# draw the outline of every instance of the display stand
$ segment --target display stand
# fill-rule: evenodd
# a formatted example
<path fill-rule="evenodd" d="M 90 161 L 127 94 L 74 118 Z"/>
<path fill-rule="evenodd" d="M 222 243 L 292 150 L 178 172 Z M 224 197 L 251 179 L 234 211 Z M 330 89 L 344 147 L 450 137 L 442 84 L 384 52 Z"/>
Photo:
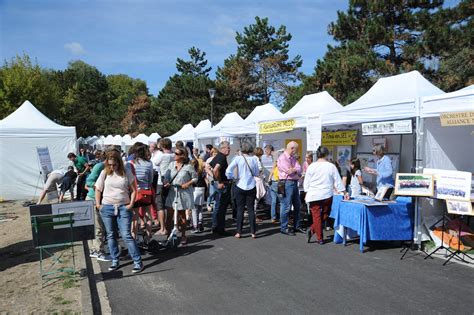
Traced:
<path fill-rule="evenodd" d="M 433 255 L 438 251 L 442 249 L 444 249 L 446 250 L 445 257 L 447 257 L 447 254 L 448 250 L 451 254 L 451 256 L 454 252 L 451 249 L 444 246 L 444 238 L 445 230 L 444 232 L 445 226 L 445 219 L 447 214 L 447 210 L 445 213 L 444 211 L 442 218 L 432 225 L 432 226 L 436 226 L 441 220 L 442 222 L 442 226 L 441 241 L 441 245 L 432 252 L 425 257 L 424 259 L 430 258 Z"/>
<path fill-rule="evenodd" d="M 51 229 L 51 227 L 59 226 L 65 226 L 69 229 L 68 238 L 61 243 L 42 245 L 35 247 L 39 249 L 40 261 L 40 273 L 43 287 L 49 282 L 53 280 L 75 275 L 75 260 L 73 234 L 73 218 L 74 212 L 54 215 L 41 215 L 31 216 L 31 221 L 33 233 L 35 233 L 36 238 L 39 238 L 43 229 Z M 71 249 L 72 259 L 72 265 L 68 266 L 59 266 L 59 264 L 64 265 L 69 265 L 68 259 L 63 257 L 69 247 Z M 51 257 L 53 262 L 46 267 L 44 260 Z M 56 252 L 52 249 L 60 247 L 63 250 Z"/>
<path fill-rule="evenodd" d="M 455 256 L 461 260 L 461 261 L 469 264 L 471 262 L 466 261 L 465 259 L 466 255 L 469 259 L 473 260 L 473 257 L 470 256 L 464 252 L 460 250 L 461 238 L 461 223 L 464 216 L 460 214 L 459 218 L 460 220 L 458 228 L 458 246 L 456 251 L 451 253 L 449 256 L 447 256 L 448 259 L 442 264 L 445 265 Z M 464 255 L 463 256 L 462 258 L 460 254 Z"/>

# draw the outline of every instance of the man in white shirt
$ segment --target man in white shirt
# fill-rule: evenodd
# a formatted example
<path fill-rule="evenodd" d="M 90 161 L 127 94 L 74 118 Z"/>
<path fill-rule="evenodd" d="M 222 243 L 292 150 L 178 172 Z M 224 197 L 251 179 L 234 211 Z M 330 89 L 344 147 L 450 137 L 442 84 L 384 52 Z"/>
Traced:
<path fill-rule="evenodd" d="M 151 158 L 154 168 L 158 174 L 156 189 L 155 202 L 157 207 L 158 215 L 158 220 L 160 225 L 160 229 L 158 232 L 159 235 L 167 235 L 167 232 L 165 228 L 165 201 L 167 197 L 169 190 L 168 188 L 163 187 L 162 175 L 168 170 L 169 165 L 174 159 L 174 154 L 171 150 L 172 146 L 171 140 L 167 138 L 162 138 L 159 142 L 159 146 L 160 150 Z"/>

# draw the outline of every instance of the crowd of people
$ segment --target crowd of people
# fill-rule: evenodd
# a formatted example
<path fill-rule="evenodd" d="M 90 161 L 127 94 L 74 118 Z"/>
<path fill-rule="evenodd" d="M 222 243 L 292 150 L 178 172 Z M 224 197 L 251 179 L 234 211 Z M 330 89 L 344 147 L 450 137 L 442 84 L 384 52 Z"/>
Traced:
<path fill-rule="evenodd" d="M 137 242 L 139 230 L 150 240 L 156 235 L 168 236 L 175 227 L 179 232 L 181 245 L 186 245 L 188 241 L 186 233 L 189 228 L 193 235 L 204 231 L 203 210 L 212 211 L 211 232 L 217 236 L 229 236 L 226 215 L 228 207 L 232 206 L 232 216 L 236 224 L 235 238 L 240 239 L 244 232 L 244 217 L 248 217 L 251 239 L 258 238 L 258 224 L 262 219 L 256 216 L 260 201 L 267 197 L 269 217 L 272 224 L 279 225 L 281 235 L 293 236 L 298 232 L 305 233 L 309 243 L 314 234 L 319 244 L 324 244 L 323 225 L 328 219 L 334 193 L 342 193 L 346 199 L 362 194 L 363 184 L 359 159 L 352 159 L 348 166 L 348 175 L 341 173 L 340 169 L 329 159 L 330 151 L 321 145 L 315 154 L 317 158 L 313 163 L 313 154 L 308 152 L 302 165 L 298 161 L 298 144 L 291 140 L 284 149 L 276 150 L 270 145 L 255 148 L 251 143 L 242 142 L 240 149 L 231 156 L 230 142 L 222 141 L 217 148 L 207 144 L 203 153 L 196 148 L 192 149 L 179 140 L 173 147 L 170 139 L 163 138 L 149 145 L 136 142 L 125 155 L 119 148 L 111 147 L 93 154 L 81 148 L 79 155 L 70 152 L 66 157 L 74 164 L 64 173 L 58 170 L 50 173 L 38 203 L 41 203 L 47 193 L 60 187 L 59 203 L 63 201 L 65 192 L 70 190 L 73 200 L 93 200 L 95 204 L 95 238 L 92 242 L 90 256 L 102 261 L 111 261 L 110 270 L 119 269 L 119 255 L 118 238 L 119 232 L 134 263 L 133 272 L 141 272 L 144 268 Z M 390 160 L 385 156 L 383 147 L 375 146 L 373 153 L 378 156 L 377 169 L 363 169 L 367 173 L 377 175 L 377 184 L 381 186 L 393 185 Z M 301 216 L 308 214 L 305 227 Z M 74 184 L 77 192 L 74 197 Z M 307 206 L 306 212 L 300 211 Z M 107 243 L 109 255 L 105 249 Z"/>

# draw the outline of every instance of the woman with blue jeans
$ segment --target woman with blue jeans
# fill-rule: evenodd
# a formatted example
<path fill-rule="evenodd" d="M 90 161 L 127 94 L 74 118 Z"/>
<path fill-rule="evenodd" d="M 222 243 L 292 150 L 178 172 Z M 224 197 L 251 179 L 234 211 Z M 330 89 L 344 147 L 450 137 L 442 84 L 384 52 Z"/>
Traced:
<path fill-rule="evenodd" d="M 133 213 L 133 206 L 136 194 L 135 181 L 132 171 L 129 167 L 125 168 L 119 152 L 114 150 L 108 152 L 104 169 L 101 173 L 95 185 L 96 196 L 96 206 L 99 210 L 106 230 L 107 237 L 112 263 L 109 268 L 110 272 L 119 268 L 119 251 L 117 239 L 119 230 L 122 237 L 134 262 L 134 266 L 132 272 L 137 273 L 143 271 L 143 265 L 138 247 L 134 239 L 131 234 L 131 224 Z"/>

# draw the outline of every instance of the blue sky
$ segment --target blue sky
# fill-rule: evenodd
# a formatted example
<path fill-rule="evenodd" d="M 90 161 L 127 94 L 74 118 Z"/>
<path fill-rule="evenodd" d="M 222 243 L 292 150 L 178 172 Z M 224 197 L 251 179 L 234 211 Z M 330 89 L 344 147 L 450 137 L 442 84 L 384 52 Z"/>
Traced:
<path fill-rule="evenodd" d="M 328 23 L 337 19 L 337 10 L 347 10 L 348 0 L 277 0 L 273 1 L 225 0 L 178 1 L 142 0 L 129 1 L 119 0 L 84 1 L 78 0 L 0 0 L 0 57 L 2 61 L 9 60 L 17 54 L 26 53 L 44 67 L 56 69 L 65 69 L 69 61 L 80 59 L 96 67 L 105 74 L 126 74 L 146 81 L 151 94 L 156 95 L 170 76 L 176 73 L 176 57 L 187 59 L 187 50 L 194 45 L 207 53 L 207 58 L 214 71 L 223 64 L 224 59 L 236 51 L 235 32 L 241 32 L 245 26 L 253 23 L 255 16 L 268 17 L 272 26 L 285 25 L 293 37 L 290 43 L 290 56 L 300 54 L 304 62 L 301 70 L 307 74 L 312 73 L 316 60 L 324 55 L 327 44 L 333 43 L 327 32 Z"/>

